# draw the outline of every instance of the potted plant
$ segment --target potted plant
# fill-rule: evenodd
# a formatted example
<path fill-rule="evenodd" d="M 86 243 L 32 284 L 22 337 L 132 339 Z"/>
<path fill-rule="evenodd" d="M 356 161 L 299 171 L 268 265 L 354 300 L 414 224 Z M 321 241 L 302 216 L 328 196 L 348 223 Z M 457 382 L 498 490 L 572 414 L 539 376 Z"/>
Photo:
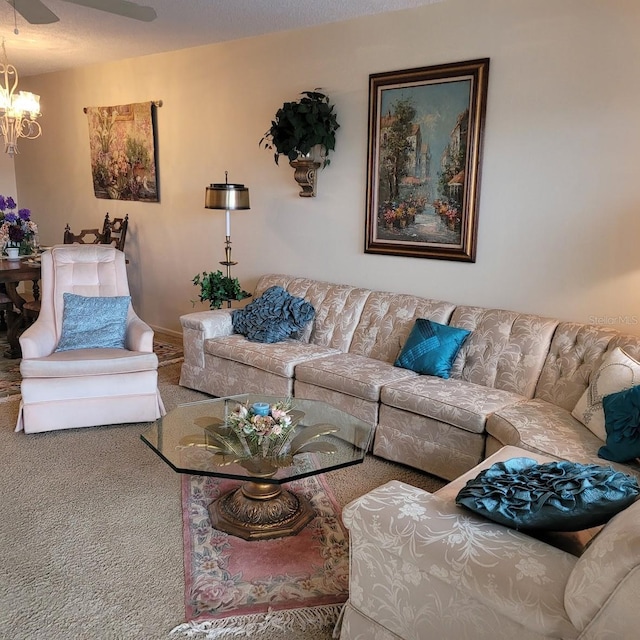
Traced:
<path fill-rule="evenodd" d="M 339 126 L 333 106 L 325 94 L 316 90 L 301 92 L 302 98 L 295 102 L 285 102 L 281 108 L 276 112 L 275 118 L 259 143 L 267 149 L 274 150 L 274 159 L 277 165 L 280 155 L 286 155 L 289 161 L 294 161 L 300 156 L 306 156 L 311 153 L 314 146 L 321 145 L 323 152 L 322 163 L 323 167 L 331 163 L 327 154 L 335 149 L 335 134 Z"/>
<path fill-rule="evenodd" d="M 193 284 L 200 287 L 199 299 L 201 302 L 208 301 L 211 309 L 220 309 L 224 302 L 229 302 L 232 300 L 241 300 L 251 296 L 249 292 L 243 290 L 237 278 L 232 278 L 225 275 L 219 270 L 215 272 L 197 274 L 193 279 Z"/>

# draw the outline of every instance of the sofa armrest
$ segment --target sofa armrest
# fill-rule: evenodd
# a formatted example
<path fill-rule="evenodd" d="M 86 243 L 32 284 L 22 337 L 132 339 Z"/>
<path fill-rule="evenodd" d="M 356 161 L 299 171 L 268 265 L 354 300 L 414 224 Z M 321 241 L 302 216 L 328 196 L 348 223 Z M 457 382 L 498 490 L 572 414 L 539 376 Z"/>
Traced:
<path fill-rule="evenodd" d="M 402 566 L 404 572 L 414 572 L 428 582 L 442 583 L 527 628 L 555 637 L 571 637 L 576 633 L 564 609 L 565 587 L 577 559 L 571 555 L 524 534 L 479 517 L 457 506 L 452 502 L 397 481 L 392 481 L 350 503 L 343 511 L 343 520 L 349 529 L 352 548 L 352 580 L 359 584 L 360 591 L 371 589 L 372 593 L 363 595 L 363 599 L 374 598 L 375 583 L 356 573 L 385 557 L 389 562 L 388 573 L 393 574 L 394 567 Z"/>
<path fill-rule="evenodd" d="M 231 316 L 233 309 L 220 309 L 181 315 L 180 320 L 183 332 L 183 343 L 185 363 L 204 368 L 204 342 L 209 339 L 232 335 L 233 329 Z"/>
<path fill-rule="evenodd" d="M 20 335 L 19 340 L 23 359 L 29 359 L 43 357 L 50 355 L 56 347 L 58 341 L 52 324 L 41 322 L 35 322 Z"/>
<path fill-rule="evenodd" d="M 129 350 L 149 353 L 153 353 L 153 346 L 154 330 L 142 320 L 134 313 L 130 312 L 127 322 L 126 341 L 126 346 Z"/>

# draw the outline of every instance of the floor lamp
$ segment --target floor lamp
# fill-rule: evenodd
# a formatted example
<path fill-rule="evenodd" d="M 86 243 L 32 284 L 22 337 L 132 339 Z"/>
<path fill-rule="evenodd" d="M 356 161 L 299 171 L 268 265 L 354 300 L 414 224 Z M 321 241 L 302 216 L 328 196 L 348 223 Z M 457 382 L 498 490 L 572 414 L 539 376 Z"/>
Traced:
<path fill-rule="evenodd" d="M 226 229 L 225 252 L 225 260 L 219 263 L 226 266 L 226 276 L 231 279 L 231 266 L 238 264 L 231 259 L 230 211 L 235 210 L 246 210 L 250 209 L 248 188 L 241 184 L 228 183 L 228 172 L 225 171 L 225 183 L 212 184 L 206 188 L 205 199 L 205 208 L 211 209 L 222 210 L 226 211 Z M 228 301 L 228 306 L 231 307 L 231 301 Z"/>

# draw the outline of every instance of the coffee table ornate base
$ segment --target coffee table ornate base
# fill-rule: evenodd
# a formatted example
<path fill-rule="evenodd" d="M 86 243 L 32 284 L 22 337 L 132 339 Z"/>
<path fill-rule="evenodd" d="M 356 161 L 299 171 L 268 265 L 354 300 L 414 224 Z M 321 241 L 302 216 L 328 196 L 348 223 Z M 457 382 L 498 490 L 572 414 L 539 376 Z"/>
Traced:
<path fill-rule="evenodd" d="M 316 516 L 307 498 L 284 489 L 278 484 L 251 481 L 245 483 L 239 488 L 226 493 L 209 506 L 209 514 L 212 526 L 216 529 L 249 540 L 255 540 L 277 538 L 297 534 Z"/>

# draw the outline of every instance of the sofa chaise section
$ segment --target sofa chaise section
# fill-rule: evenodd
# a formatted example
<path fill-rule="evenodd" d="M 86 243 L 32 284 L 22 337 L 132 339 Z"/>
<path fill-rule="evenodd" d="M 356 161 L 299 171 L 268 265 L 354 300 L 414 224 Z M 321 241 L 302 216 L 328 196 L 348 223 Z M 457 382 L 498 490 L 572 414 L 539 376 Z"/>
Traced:
<path fill-rule="evenodd" d="M 508 446 L 433 494 L 397 481 L 390 482 L 354 500 L 343 509 L 343 519 L 350 533 L 350 596 L 338 627 L 340 640 L 367 640 L 374 638 L 417 640 L 432 638 L 447 640 L 538 640 L 544 638 L 592 640 L 635 638 L 640 618 L 637 608 L 637 596 L 640 591 L 640 502 L 636 502 L 612 518 L 578 556 L 528 534 L 493 522 L 455 505 L 455 497 L 467 481 L 496 462 L 526 455 L 542 463 L 553 458 Z"/>

